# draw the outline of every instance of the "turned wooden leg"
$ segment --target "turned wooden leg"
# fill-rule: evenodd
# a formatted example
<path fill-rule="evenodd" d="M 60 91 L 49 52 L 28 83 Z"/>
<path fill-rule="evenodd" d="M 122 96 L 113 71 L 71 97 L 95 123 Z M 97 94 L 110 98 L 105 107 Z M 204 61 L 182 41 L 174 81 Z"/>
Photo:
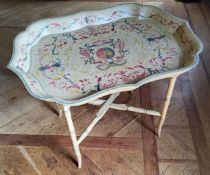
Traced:
<path fill-rule="evenodd" d="M 58 115 L 60 119 L 62 116 L 63 110 L 63 106 L 60 104 L 56 103 L 58 110 Z"/>
<path fill-rule="evenodd" d="M 79 143 L 77 139 L 76 134 L 75 128 L 72 120 L 72 116 L 71 114 L 70 107 L 65 105 L 62 107 L 64 107 L 64 111 L 67 122 L 67 123 L 69 130 L 73 146 L 77 159 L 78 163 L 78 168 L 81 168 L 82 163 L 82 159 L 79 146 Z"/>
<path fill-rule="evenodd" d="M 114 100 L 118 97 L 120 93 L 115 93 L 111 95 L 102 106 L 96 114 L 94 119 L 92 121 L 88 126 L 88 127 L 85 128 L 84 132 L 83 132 L 78 140 L 79 145 L 89 133 L 98 122 L 104 115 L 110 107 L 110 106 Z"/>
<path fill-rule="evenodd" d="M 159 138 L 161 134 L 161 130 L 166 117 L 167 112 L 170 102 L 170 101 L 172 94 L 176 79 L 176 77 L 171 77 L 170 80 L 167 91 L 165 100 L 161 115 L 158 127 L 158 134 Z"/>

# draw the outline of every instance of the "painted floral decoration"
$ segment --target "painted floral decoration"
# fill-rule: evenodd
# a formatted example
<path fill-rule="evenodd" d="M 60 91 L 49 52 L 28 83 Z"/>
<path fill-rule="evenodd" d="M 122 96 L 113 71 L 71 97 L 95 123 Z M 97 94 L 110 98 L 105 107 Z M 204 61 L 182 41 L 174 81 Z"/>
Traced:
<path fill-rule="evenodd" d="M 15 49 L 13 58 L 8 67 L 14 71 L 21 77 L 30 93 L 36 97 L 44 99 L 58 97 L 66 101 L 78 99 L 108 88 L 121 86 L 122 85 L 134 84 L 149 76 L 167 72 L 173 70 L 179 71 L 180 66 L 190 66 L 190 63 L 195 63 L 192 58 L 186 59 L 187 56 L 195 54 L 201 49 L 201 45 L 185 21 L 173 17 L 154 7 L 137 5 L 138 4 L 125 4 L 94 12 L 90 12 L 64 17 L 41 21 L 33 24 L 17 37 L 15 44 Z"/>

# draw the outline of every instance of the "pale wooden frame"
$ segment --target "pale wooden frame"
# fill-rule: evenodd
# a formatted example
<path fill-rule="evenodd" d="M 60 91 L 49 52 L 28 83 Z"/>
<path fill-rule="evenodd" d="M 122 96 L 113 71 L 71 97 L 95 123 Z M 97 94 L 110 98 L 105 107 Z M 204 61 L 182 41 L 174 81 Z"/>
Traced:
<path fill-rule="evenodd" d="M 175 76 L 171 77 L 169 82 L 164 103 L 163 108 L 161 113 L 153 110 L 143 109 L 145 108 L 139 108 L 127 105 L 128 104 L 116 104 L 112 102 L 119 96 L 120 92 L 113 93 L 107 100 L 96 99 L 92 101 L 91 101 L 87 103 L 93 105 L 102 106 L 96 114 L 95 117 L 92 121 L 84 130 L 80 137 L 77 140 L 76 131 L 73 122 L 72 118 L 71 111 L 70 112 L 71 105 L 65 105 L 57 104 L 59 117 L 61 117 L 63 110 L 65 115 L 71 138 L 74 150 L 77 158 L 78 164 L 78 168 L 81 168 L 82 164 L 82 157 L 79 146 L 80 144 L 90 132 L 93 128 L 104 115 L 108 110 L 110 108 L 119 110 L 137 112 L 160 117 L 159 123 L 158 126 L 158 136 L 160 137 L 162 127 L 165 120 L 168 109 L 170 102 L 176 79 L 177 77 Z"/>

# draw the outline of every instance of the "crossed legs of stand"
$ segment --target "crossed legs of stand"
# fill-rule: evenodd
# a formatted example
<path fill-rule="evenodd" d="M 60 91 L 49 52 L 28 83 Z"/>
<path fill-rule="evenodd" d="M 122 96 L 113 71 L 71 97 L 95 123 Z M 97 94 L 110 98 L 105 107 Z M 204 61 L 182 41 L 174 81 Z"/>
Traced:
<path fill-rule="evenodd" d="M 82 162 L 82 157 L 80 152 L 80 148 L 79 146 L 80 144 L 90 132 L 93 128 L 104 115 L 108 110 L 110 108 L 116 109 L 119 110 L 136 112 L 143 113 L 155 116 L 159 116 L 160 118 L 158 126 L 158 136 L 160 137 L 162 127 L 165 120 L 172 93 L 175 84 L 176 78 L 177 77 L 171 77 L 170 80 L 166 94 L 166 97 L 164 103 L 163 108 L 161 113 L 156 111 L 144 109 L 145 108 L 139 108 L 127 105 L 128 104 L 116 104 L 112 102 L 118 97 L 120 93 L 113 93 L 107 100 L 103 100 L 99 99 L 89 102 L 89 104 L 96 105 L 101 107 L 97 113 L 96 113 L 95 117 L 89 125 L 83 132 L 79 138 L 77 138 L 75 128 L 73 122 L 70 107 L 72 106 L 68 105 L 63 105 L 57 104 L 59 113 L 59 117 L 61 117 L 62 113 L 62 111 L 64 111 L 68 127 L 72 142 L 75 153 L 77 158 L 78 164 L 78 168 L 81 168 Z"/>

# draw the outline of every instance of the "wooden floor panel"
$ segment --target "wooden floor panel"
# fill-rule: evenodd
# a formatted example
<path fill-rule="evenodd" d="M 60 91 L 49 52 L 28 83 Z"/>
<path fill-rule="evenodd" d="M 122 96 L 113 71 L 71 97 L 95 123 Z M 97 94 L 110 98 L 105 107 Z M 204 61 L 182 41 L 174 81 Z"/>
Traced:
<path fill-rule="evenodd" d="M 203 163 L 201 157 L 209 158 L 208 154 L 210 147 L 210 120 L 209 116 L 210 112 L 209 104 L 210 98 L 210 63 L 209 59 L 210 33 L 210 8 L 201 3 L 191 3 L 185 4 L 172 0 L 137 0 L 136 2 L 158 6 L 181 18 L 188 20 L 196 33 L 202 41 L 204 45 L 204 50 L 201 56 L 201 61 L 198 66 L 194 69 L 184 79 L 179 79 L 176 83 L 166 120 L 163 127 L 161 138 L 157 138 L 154 133 L 158 123 L 158 117 L 154 118 L 154 127 L 149 116 L 143 115 L 144 120 L 141 119 L 142 115 L 130 112 L 126 112 L 114 110 L 109 110 L 102 120 L 100 120 L 89 136 L 82 146 L 83 162 L 83 166 L 82 170 L 78 170 L 75 163 L 75 156 L 72 150 L 66 122 L 64 115 L 60 120 L 57 116 L 55 105 L 39 101 L 29 95 L 19 78 L 5 68 L 12 53 L 12 44 L 14 36 L 19 32 L 23 30 L 25 26 L 38 19 L 53 16 L 60 16 L 87 9 L 95 9 L 121 3 L 119 2 L 109 2 L 53 1 L 37 2 L 22 1 L 17 3 L 16 1 L 0 1 L 0 43 L 4 43 L 0 50 L 0 94 L 0 175 L 11 175 L 56 174 L 63 175 L 67 174 L 80 175 L 121 175 L 125 174 L 134 175 L 153 175 L 152 170 L 155 174 L 168 175 L 206 175 L 209 173 L 208 168 L 208 158 Z M 139 90 L 136 90 L 133 95 L 130 93 L 122 93 L 120 97 L 115 101 L 118 103 L 127 103 L 137 106 L 143 106 L 148 102 L 146 98 L 151 97 L 151 104 L 147 108 L 161 110 L 168 83 L 168 80 L 162 80 L 151 83 L 149 89 L 145 89 L 146 95 L 143 100 Z M 91 105 L 85 105 L 72 108 L 73 118 L 77 131 L 77 135 L 81 134 L 84 128 L 92 120 L 94 115 L 99 108 Z M 190 93 L 193 98 L 184 90 L 185 80 L 192 86 Z M 158 165 L 148 164 L 154 160 L 159 161 Z M 151 131 L 146 127 L 144 122 L 152 127 Z M 43 145 L 37 143 L 43 135 L 43 140 L 40 141 Z M 188 108 L 193 104 L 195 109 L 191 110 Z M 22 146 L 19 144 L 18 139 L 22 140 Z M 20 146 L 11 145 L 12 141 Z M 50 139 L 53 145 L 47 144 Z M 197 133 L 203 133 L 201 138 Z M 192 100 L 191 104 L 186 98 Z M 196 121 L 201 121 L 197 125 Z M 12 136 L 7 134 L 17 134 Z"/>
<path fill-rule="evenodd" d="M 53 3 L 49 1 L 20 1 L 18 2 L 14 0 L 9 1 L 11 2 L 4 1 L 0 1 L 0 16 L 5 17 L 1 19 L 0 27 L 1 26 L 13 26 L 24 27 L 28 25 L 32 22 L 41 18 L 44 18 L 58 16 L 62 16 L 82 11 L 89 9 L 98 9 L 106 7 L 117 4 L 120 4 L 120 2 L 109 2 L 79 1 L 78 2 L 74 1 L 63 1 L 62 3 L 58 1 L 54 1 Z M 133 2 L 137 2 L 135 1 L 130 1 Z M 51 9 L 50 11 L 48 10 Z M 122 3 L 123 0 L 121 2 Z"/>
<path fill-rule="evenodd" d="M 0 173 L 1 175 L 12 174 L 10 175 L 20 174 L 27 175 L 25 174 L 37 175 L 37 173 L 33 171 L 33 169 L 30 164 L 30 163 L 26 161 L 24 157 L 20 152 L 17 147 L 0 146 L 0 166 L 1 168 Z"/>
<path fill-rule="evenodd" d="M 121 136 L 127 137 L 142 138 L 142 134 L 141 129 L 142 129 L 141 124 L 141 117 L 137 116 L 138 117 L 134 118 L 134 120 L 129 123 L 123 128 L 114 135 L 116 137 L 123 137 Z"/>
<path fill-rule="evenodd" d="M 142 134 L 143 141 L 143 145 L 144 161 L 145 175 L 158 175 L 159 171 L 158 162 L 157 149 L 157 145 L 155 137 L 155 126 L 153 121 L 153 117 L 151 115 L 141 114 Z M 143 85 L 140 89 L 140 103 L 143 108 L 148 109 L 150 106 L 151 108 L 151 85 L 149 84 L 145 84 L 147 85 Z"/>
<path fill-rule="evenodd" d="M 200 175 L 199 170 L 197 163 L 159 163 L 160 171 L 160 175 L 183 175 L 181 174 L 186 175 Z"/>
<path fill-rule="evenodd" d="M 209 103 L 206 103 L 206 101 L 210 101 L 210 85 L 208 79 L 208 77 L 210 73 L 210 63 L 209 59 L 210 55 L 209 53 L 210 43 L 210 31 L 207 24 L 208 24 L 203 15 L 200 6 L 197 4 L 187 4 L 186 7 L 189 13 L 190 18 L 192 24 L 195 31 L 203 42 L 204 44 L 204 50 L 203 50 L 200 64 L 194 69 L 190 75 L 192 85 L 192 89 L 194 93 L 196 99 L 199 115 L 200 113 L 201 120 L 205 134 L 208 144 L 210 150 L 210 134 L 209 130 L 210 126 L 210 119 L 209 114 L 210 112 Z M 209 10 L 210 12 L 210 7 Z M 198 27 L 201 26 L 203 27 Z"/>
<path fill-rule="evenodd" d="M 105 175 L 102 169 L 91 159 L 84 154 L 83 153 L 83 168 L 80 170 L 77 168 L 75 160 L 75 156 L 73 151 L 74 150 L 68 147 L 60 147 L 58 148 L 51 148 L 54 154 L 60 161 L 65 167 L 67 169 L 71 172 L 72 175 Z M 95 152 L 94 156 L 96 154 Z M 82 152 L 84 153 L 84 151 Z"/>
<path fill-rule="evenodd" d="M 194 147 L 192 140 L 191 134 L 189 129 L 171 128 L 163 128 L 161 135 L 161 138 L 157 138 L 158 152 L 158 158 L 161 159 L 183 159 L 196 160 L 196 157 Z"/>
<path fill-rule="evenodd" d="M 0 42 L 3 43 L 4 43 L 4 47 L 0 47 L 0 56 L 2 59 L 0 61 L 0 68 L 6 65 L 8 62 L 12 54 L 12 48 L 13 44 L 12 43 L 14 38 L 17 34 L 23 30 L 24 30 L 24 28 L 20 28 L 16 27 L 17 28 L 5 27 L 0 27 Z M 7 35 L 4 34 L 7 33 Z M 0 7 L 1 9 L 1 4 Z M 0 24 L 1 26 L 1 21 Z"/>
<path fill-rule="evenodd" d="M 110 150 L 104 149 L 106 150 L 85 150 L 85 152 L 84 154 L 86 155 L 92 160 L 103 170 L 104 174 L 114 174 L 127 175 L 127 174 L 131 175 L 144 174 L 143 172 L 144 168 L 143 162 L 143 155 L 141 151 L 131 152 L 120 150 L 121 151 L 115 150 Z"/>
<path fill-rule="evenodd" d="M 19 147 L 13 146 L 0 146 L 0 165 L 2 173 L 2 174 L 27 175 L 42 175 L 40 174 L 47 175 L 55 175 L 59 174 L 66 175 L 70 175 L 70 174 L 67 170 L 47 147 L 27 147 L 17 146 Z"/>
<path fill-rule="evenodd" d="M 182 96 L 181 89 L 177 80 L 176 85 L 176 89 L 174 89 L 172 96 L 170 105 L 168 111 L 167 117 L 165 122 L 164 125 L 183 126 L 189 126 L 185 108 L 184 103 Z M 168 85 L 168 81 L 162 80 L 154 82 L 151 85 L 151 91 L 152 105 L 153 109 L 155 109 L 159 111 L 161 111 L 166 91 Z M 155 124 L 157 127 L 159 119 L 157 117 L 155 118 L 154 119 Z"/>

